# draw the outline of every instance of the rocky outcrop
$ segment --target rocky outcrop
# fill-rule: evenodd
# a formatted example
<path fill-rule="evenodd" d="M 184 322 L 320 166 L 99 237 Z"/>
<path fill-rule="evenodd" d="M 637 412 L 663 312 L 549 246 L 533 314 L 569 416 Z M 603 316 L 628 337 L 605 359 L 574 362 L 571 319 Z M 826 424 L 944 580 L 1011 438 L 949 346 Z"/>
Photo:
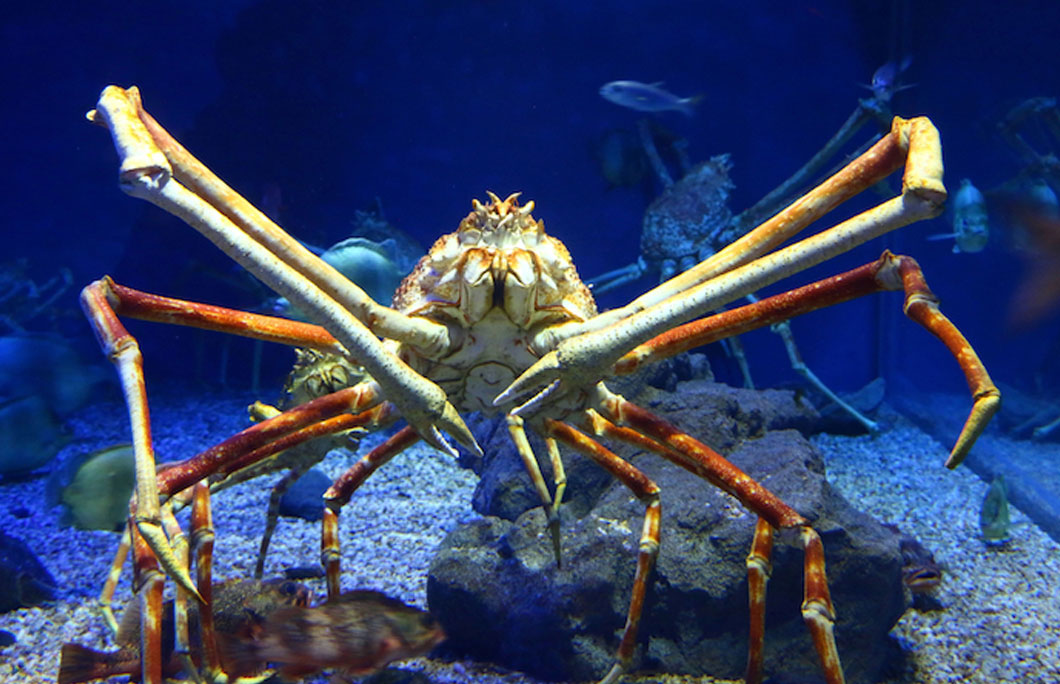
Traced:
<path fill-rule="evenodd" d="M 428 603 L 447 631 L 449 649 L 471 657 L 493 661 L 549 680 L 599 679 L 611 665 L 625 619 L 644 509 L 625 487 L 612 480 L 579 517 L 576 505 L 563 509 L 562 566 L 557 567 L 540 507 L 522 513 L 513 521 L 489 516 L 452 531 L 432 564 L 428 586 Z M 836 636 L 849 683 L 875 681 L 890 651 L 888 633 L 905 608 L 897 534 L 856 510 L 826 483 L 821 456 L 797 430 L 783 429 L 799 423 L 803 411 L 795 406 L 791 393 L 752 392 L 708 384 L 688 383 L 677 392 L 637 400 L 681 426 L 695 426 L 696 436 L 728 453 L 733 462 L 813 522 L 824 541 L 828 575 L 837 616 Z M 634 667 L 639 670 L 742 677 L 747 648 L 748 615 L 745 559 L 756 519 L 735 500 L 693 475 L 650 454 L 633 455 L 631 460 L 660 486 L 663 518 L 660 553 L 646 602 Z M 769 675 L 816 680 L 820 671 L 801 615 L 803 555 L 793 532 L 778 534 L 767 604 L 766 670 Z"/>

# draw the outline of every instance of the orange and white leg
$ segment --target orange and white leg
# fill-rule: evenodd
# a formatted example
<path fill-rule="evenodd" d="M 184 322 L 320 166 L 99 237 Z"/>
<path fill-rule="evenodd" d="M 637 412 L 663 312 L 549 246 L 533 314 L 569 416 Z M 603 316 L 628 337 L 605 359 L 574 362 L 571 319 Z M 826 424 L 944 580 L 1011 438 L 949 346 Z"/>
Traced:
<path fill-rule="evenodd" d="M 757 533 L 762 523 L 775 529 L 798 529 L 804 549 L 804 597 L 802 609 L 804 619 L 811 633 L 826 681 L 830 684 L 843 684 L 844 678 L 832 630 L 835 618 L 826 579 L 823 550 L 819 537 L 806 519 L 761 485 L 718 453 L 661 418 L 602 388 L 597 411 L 587 411 L 588 420 L 597 434 L 616 437 L 648 448 L 678 465 L 705 479 L 736 498 L 761 519 Z M 761 604 L 761 612 L 757 618 L 752 613 L 752 624 L 764 625 L 764 579 L 759 589 L 752 589 L 751 602 Z M 752 555 L 756 558 L 766 550 L 765 533 L 759 533 L 752 547 Z M 760 656 L 754 653 L 755 646 L 753 633 L 748 668 L 760 670 Z M 631 430 L 641 434 L 642 438 L 628 440 Z"/>
<path fill-rule="evenodd" d="M 325 506 L 322 524 L 321 562 L 326 571 L 328 598 L 337 597 L 341 592 L 341 556 L 338 532 L 338 518 L 340 510 L 350 499 L 357 488 L 373 473 L 381 466 L 419 440 L 419 436 L 411 426 L 407 425 L 360 459 L 337 479 L 324 495 Z"/>
<path fill-rule="evenodd" d="M 938 308 L 938 300 L 927 285 L 919 265 L 911 257 L 884 252 L 879 259 L 841 274 L 737 308 L 681 325 L 638 346 L 622 357 L 614 366 L 614 373 L 629 373 L 641 366 L 699 346 L 873 293 L 895 290 L 904 291 L 904 310 L 907 316 L 939 338 L 958 362 L 971 391 L 973 406 L 945 466 L 952 469 L 961 462 L 1000 406 L 1000 394 L 971 344 Z"/>
<path fill-rule="evenodd" d="M 658 486 L 643 473 L 631 464 L 604 447 L 591 437 L 565 423 L 549 419 L 545 421 L 545 428 L 548 435 L 586 455 L 608 471 L 627 487 L 645 506 L 645 515 L 638 549 L 637 564 L 626 622 L 616 654 L 616 662 L 600 684 L 614 684 L 628 668 L 633 654 L 649 578 L 658 554 L 660 537 L 661 505 Z"/>
<path fill-rule="evenodd" d="M 151 202 L 186 222 L 253 275 L 326 328 L 383 388 L 407 420 L 427 442 L 456 456 L 441 430 L 473 449 L 479 450 L 472 435 L 442 389 L 417 373 L 384 346 L 378 336 L 404 341 L 441 357 L 450 347 L 448 327 L 421 317 L 408 316 L 374 302 L 366 293 L 290 236 L 198 161 L 144 110 L 138 89 L 109 86 L 102 92 L 95 109 L 88 113 L 89 120 L 108 128 L 120 160 L 119 184 L 126 193 Z"/>

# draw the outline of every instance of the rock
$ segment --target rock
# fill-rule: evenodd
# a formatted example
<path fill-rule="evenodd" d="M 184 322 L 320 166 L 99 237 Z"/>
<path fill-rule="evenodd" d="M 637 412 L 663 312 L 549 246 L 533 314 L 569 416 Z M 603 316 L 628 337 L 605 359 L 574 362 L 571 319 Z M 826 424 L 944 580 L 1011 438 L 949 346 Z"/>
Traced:
<path fill-rule="evenodd" d="M 697 438 L 718 451 L 726 452 L 744 439 L 761 436 L 768 430 L 795 428 L 808 435 L 817 432 L 818 414 L 810 404 L 798 399 L 796 393 L 785 390 L 750 390 L 704 380 L 678 382 L 676 392 L 672 393 L 644 384 L 623 386 L 623 391 L 630 399 L 689 431 Z M 470 425 L 485 454 L 481 460 L 468 456 L 462 457 L 462 464 L 481 475 L 473 497 L 473 507 L 479 513 L 513 520 L 526 511 L 541 504 L 510 438 L 503 415 L 492 419 L 478 419 Z M 568 457 L 563 461 L 568 482 L 564 502 L 579 518 L 591 509 L 613 480 L 609 475 L 588 458 Z M 528 434 L 546 481 L 551 485 L 552 472 L 544 442 L 528 429 Z M 626 445 L 609 443 L 608 448 L 626 459 L 636 450 Z"/>
<path fill-rule="evenodd" d="M 323 495 L 333 482 L 321 469 L 313 468 L 292 484 L 280 500 L 279 515 L 286 517 L 296 517 L 312 522 L 322 520 L 324 506 Z"/>
<path fill-rule="evenodd" d="M 6 630 L 0 629 L 0 649 L 15 644 L 17 640 L 14 634 Z"/>
<path fill-rule="evenodd" d="M 819 431 L 832 434 L 849 435 L 860 435 L 869 433 L 864 424 L 857 420 L 848 412 L 819 392 L 812 391 L 820 416 L 820 420 L 817 427 Z M 840 398 L 853 408 L 869 419 L 874 419 L 875 413 L 883 401 L 886 393 L 886 384 L 884 378 L 878 377 L 853 393 L 841 393 Z"/>
<path fill-rule="evenodd" d="M 454 529 L 432 563 L 428 581 L 428 604 L 448 634 L 447 648 L 463 656 L 492 661 L 545 679 L 578 680 L 600 678 L 612 664 L 627 609 L 644 509 L 621 484 L 613 483 L 589 515 L 579 519 L 564 511 L 561 568 L 557 568 L 540 509 L 529 511 L 513 522 L 490 517 Z M 633 668 L 671 673 L 706 674 L 728 678 L 742 677 L 746 657 L 748 623 L 746 565 L 755 519 L 732 498 L 676 466 L 650 455 L 641 455 L 633 461 L 661 487 L 663 521 L 660 553 L 646 601 Z M 890 651 L 888 632 L 905 609 L 897 535 L 855 509 L 826 483 L 821 455 L 797 432 L 787 429 L 749 441 L 730 455 L 732 461 L 812 521 L 823 539 L 832 598 L 838 615 L 836 633 L 840 655 L 850 684 L 875 681 Z M 792 532 L 778 534 L 768 592 L 765 664 L 767 675 L 816 680 L 820 675 L 810 638 L 801 617 L 803 555 Z M 732 426 L 723 418 L 721 435 L 731 434 Z"/>
<path fill-rule="evenodd" d="M 0 530 L 0 614 L 23 607 L 31 607 L 56 600 L 56 581 L 26 544 L 18 538 L 11 536 Z"/>
<path fill-rule="evenodd" d="M 58 336 L 38 334 L 21 334 L 0 337 L 0 397 L 10 398 L 31 394 L 39 395 L 56 414 L 65 417 L 89 401 L 101 383 L 115 383 L 115 373 L 99 363 L 86 364 L 78 352 L 65 340 Z"/>
<path fill-rule="evenodd" d="M 0 474 L 16 474 L 27 473 L 48 463 L 69 440 L 62 424 L 46 400 L 41 395 L 31 394 L 0 402 Z"/>

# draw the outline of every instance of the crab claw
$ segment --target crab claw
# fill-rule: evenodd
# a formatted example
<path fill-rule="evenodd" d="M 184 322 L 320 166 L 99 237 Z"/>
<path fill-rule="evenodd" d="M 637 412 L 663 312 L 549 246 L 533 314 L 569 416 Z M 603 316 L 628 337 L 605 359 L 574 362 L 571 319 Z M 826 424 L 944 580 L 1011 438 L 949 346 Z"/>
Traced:
<path fill-rule="evenodd" d="M 494 399 L 494 405 L 500 405 L 535 391 L 532 397 L 511 411 L 515 415 L 532 413 L 545 403 L 589 389 L 606 376 L 622 353 L 613 352 L 613 336 L 608 336 L 606 330 L 588 333 L 562 341 L 555 349 L 547 353 L 518 377 Z"/>
<path fill-rule="evenodd" d="M 562 381 L 559 377 L 563 369 L 557 351 L 553 350 L 544 355 L 534 364 L 515 379 L 506 389 L 496 396 L 493 402 L 494 406 L 500 406 L 537 390 L 531 398 L 517 407 L 511 412 L 515 415 L 531 411 L 561 390 Z"/>
<path fill-rule="evenodd" d="M 162 528 L 158 523 L 147 520 L 135 520 L 137 529 L 144 540 L 154 553 L 159 563 L 168 575 L 183 589 L 201 604 L 206 603 L 195 584 L 191 578 L 186 565 L 178 561 Z"/>
<path fill-rule="evenodd" d="M 438 420 L 439 425 L 458 442 L 478 456 L 483 456 L 483 451 L 459 413 L 451 403 L 446 401 L 443 407 L 441 416 Z M 455 458 L 458 457 L 456 450 L 451 446 L 437 426 L 431 425 L 425 430 L 414 426 L 426 442 Z"/>

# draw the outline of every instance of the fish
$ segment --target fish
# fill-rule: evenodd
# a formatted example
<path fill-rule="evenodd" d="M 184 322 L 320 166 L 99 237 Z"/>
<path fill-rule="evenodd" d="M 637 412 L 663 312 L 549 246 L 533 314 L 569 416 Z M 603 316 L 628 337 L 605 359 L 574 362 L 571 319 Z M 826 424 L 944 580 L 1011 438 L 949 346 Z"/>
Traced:
<path fill-rule="evenodd" d="M 279 667 L 279 676 L 292 679 L 313 675 L 323 670 L 338 670 L 354 676 L 374 673 L 394 661 L 425 654 L 445 639 L 444 631 L 429 613 L 373 590 L 357 590 L 344 593 L 315 607 L 295 607 L 278 610 L 256 629 L 253 637 L 238 643 L 232 676 L 243 676 L 242 662 L 251 666 L 264 662 Z"/>
<path fill-rule="evenodd" d="M 899 535 L 899 548 L 902 559 L 902 578 L 903 582 L 913 594 L 925 594 L 933 592 L 939 585 L 942 579 L 942 569 L 935 560 L 932 552 L 925 547 L 919 540 L 903 532 L 896 526 L 892 524 L 884 524 L 884 526 Z"/>
<path fill-rule="evenodd" d="M 684 98 L 675 95 L 663 89 L 662 82 L 650 84 L 628 80 L 619 80 L 604 84 L 600 89 L 599 93 L 605 99 L 615 104 L 642 112 L 680 111 L 687 116 L 693 116 L 697 103 L 704 98 L 700 95 Z"/>
<path fill-rule="evenodd" d="M 928 236 L 928 240 L 955 239 L 953 250 L 954 253 L 974 253 L 982 251 L 987 245 L 989 238 L 989 224 L 985 198 L 969 179 L 963 179 L 954 199 L 953 226 L 955 232 Z"/>
<path fill-rule="evenodd" d="M 231 654 L 235 645 L 252 633 L 278 609 L 309 605 L 312 591 L 299 583 L 283 580 L 231 580 L 213 584 L 213 612 L 219 652 L 224 670 L 231 668 Z M 77 684 L 122 675 L 138 678 L 141 671 L 140 646 L 140 617 L 139 602 L 134 599 L 124 613 L 115 639 L 118 649 L 110 651 L 99 651 L 74 643 L 62 645 L 57 684 Z M 163 675 L 168 678 L 179 674 L 184 666 L 180 658 L 174 651 L 173 600 L 164 603 L 162 630 L 163 656 Z M 189 606 L 189 637 L 193 660 L 199 662 L 201 654 L 197 605 L 193 601 Z M 258 672 L 264 669 L 264 664 L 241 660 L 240 667 L 249 672 Z"/>
<path fill-rule="evenodd" d="M 912 62 L 912 56 L 906 56 L 899 61 L 891 60 L 879 67 L 873 74 L 870 85 L 861 84 L 872 91 L 875 99 L 885 103 L 889 101 L 897 92 L 914 87 L 913 84 L 901 85 L 900 80 L 901 74 L 908 69 Z"/>
<path fill-rule="evenodd" d="M 1007 496 L 1007 489 L 1002 475 L 997 475 L 991 483 L 984 498 L 980 511 L 979 524 L 984 541 L 991 545 L 1000 545 L 1006 543 L 1010 536 L 1010 517 Z"/>
<path fill-rule="evenodd" d="M 63 507 L 62 522 L 86 530 L 121 531 L 128 518 L 129 506 L 135 483 L 135 468 L 132 444 L 120 444 L 70 458 L 59 468 L 53 468 L 46 487 L 59 489 L 55 496 Z"/>

